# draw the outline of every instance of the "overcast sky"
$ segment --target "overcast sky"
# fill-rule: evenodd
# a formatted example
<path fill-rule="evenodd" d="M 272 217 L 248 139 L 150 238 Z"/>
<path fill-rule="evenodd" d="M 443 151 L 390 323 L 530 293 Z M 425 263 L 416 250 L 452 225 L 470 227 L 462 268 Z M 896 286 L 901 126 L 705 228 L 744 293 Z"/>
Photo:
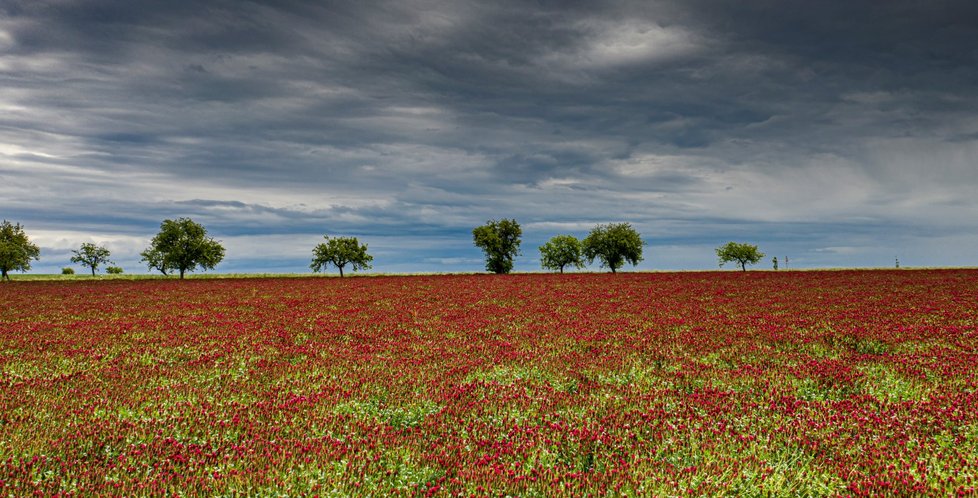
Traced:
<path fill-rule="evenodd" d="M 69 250 L 88 240 L 104 244 L 129 273 L 147 272 L 138 257 L 165 218 L 190 216 L 226 245 L 228 255 L 217 271 L 308 271 L 312 248 L 326 234 L 355 236 L 370 246 L 375 271 L 481 271 L 484 266 L 470 229 L 492 218 L 515 218 L 524 226 L 523 251 L 515 270 L 539 270 L 539 244 L 557 233 L 584 236 L 595 223 L 630 221 L 648 242 L 640 269 L 716 268 L 715 246 L 730 240 L 756 243 L 768 256 L 789 257 L 791 267 L 886 266 L 978 265 L 978 3 L 971 1 L 545 1 L 395 1 L 0 0 L 0 218 L 20 222 L 43 251 L 34 272 L 54 272 L 68 264 Z"/>

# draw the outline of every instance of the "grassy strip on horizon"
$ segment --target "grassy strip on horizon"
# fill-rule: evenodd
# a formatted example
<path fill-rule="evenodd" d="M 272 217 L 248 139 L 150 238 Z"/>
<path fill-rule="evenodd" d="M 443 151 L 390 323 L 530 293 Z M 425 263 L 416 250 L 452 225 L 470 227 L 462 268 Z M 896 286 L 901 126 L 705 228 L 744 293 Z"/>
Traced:
<path fill-rule="evenodd" d="M 151 280 L 180 280 L 177 275 L 143 274 L 127 274 L 115 275 L 101 274 L 94 276 L 83 274 L 66 275 L 60 274 L 12 274 L 11 281 L 68 281 Z M 213 273 L 187 274 L 184 278 L 190 280 L 211 279 L 284 278 L 341 278 L 337 273 L 276 273 L 261 272 L 257 273 Z M 974 266 L 956 267 L 940 267 L 837 267 L 815 268 L 791 268 L 775 270 L 766 268 L 752 269 L 746 272 L 785 273 L 795 272 L 872 271 L 901 270 L 969 270 L 978 269 Z M 359 273 L 347 274 L 344 278 L 421 276 L 444 275 L 491 275 L 489 272 L 397 272 L 393 273 L 381 272 Z M 683 269 L 681 270 L 640 270 L 622 271 L 619 273 L 677 273 L 742 272 L 735 269 Z M 565 274 L 606 274 L 610 271 L 573 271 Z M 534 271 L 509 273 L 512 275 L 530 275 L 556 272 Z"/>

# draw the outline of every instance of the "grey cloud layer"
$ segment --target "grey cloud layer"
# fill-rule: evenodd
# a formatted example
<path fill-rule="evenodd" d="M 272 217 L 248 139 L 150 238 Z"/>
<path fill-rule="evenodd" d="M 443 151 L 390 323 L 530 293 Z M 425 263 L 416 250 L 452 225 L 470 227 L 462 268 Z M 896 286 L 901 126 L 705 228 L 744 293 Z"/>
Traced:
<path fill-rule="evenodd" d="M 0 200 L 0 215 L 39 229 L 54 255 L 68 230 L 110 240 L 151 235 L 162 217 L 191 215 L 228 240 L 245 240 L 237 269 L 304 268 L 309 242 L 324 232 L 358 234 L 387 255 L 376 260 L 378 269 L 480 269 L 467 232 L 489 217 L 516 217 L 528 227 L 523 268 L 534 266 L 535 244 L 560 231 L 581 234 L 595 222 L 630 220 L 651 240 L 646 268 L 711 267 L 711 247 L 730 239 L 756 241 L 773 253 L 792 253 L 800 265 L 886 265 L 899 252 L 908 264 L 973 264 L 978 258 L 978 171 L 978 99 L 972 93 L 978 85 L 978 8 L 969 2 L 604 2 L 204 2 L 0 1 L 0 177 L 11 193 Z M 120 258 L 135 264 L 134 243 L 125 242 Z"/>

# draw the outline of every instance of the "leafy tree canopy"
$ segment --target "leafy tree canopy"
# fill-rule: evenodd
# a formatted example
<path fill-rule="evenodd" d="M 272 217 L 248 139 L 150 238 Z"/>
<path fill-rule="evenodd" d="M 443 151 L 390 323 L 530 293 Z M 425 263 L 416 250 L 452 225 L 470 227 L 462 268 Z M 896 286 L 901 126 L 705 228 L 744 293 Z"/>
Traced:
<path fill-rule="evenodd" d="M 486 262 L 486 270 L 498 274 L 509 273 L 513 269 L 515 257 L 520 254 L 519 248 L 521 241 L 522 230 L 518 222 L 514 219 L 503 219 L 498 221 L 490 219 L 487 224 L 473 229 L 474 245 L 482 249 L 485 254 Z"/>
<path fill-rule="evenodd" d="M 83 243 L 78 250 L 73 250 L 74 255 L 70 260 L 74 263 L 89 267 L 93 276 L 95 276 L 98 266 L 105 264 L 115 264 L 109 260 L 110 252 L 107 248 L 91 243 Z"/>
<path fill-rule="evenodd" d="M 757 246 L 744 243 L 729 242 L 717 248 L 716 253 L 719 259 L 719 266 L 723 266 L 726 262 L 737 262 L 741 267 L 743 271 L 746 271 L 746 265 L 749 264 L 753 265 L 759 262 L 765 255 L 759 251 Z"/>
<path fill-rule="evenodd" d="M 581 269 L 584 265 L 583 261 L 582 244 L 577 238 L 571 235 L 556 235 L 543 245 L 539 247 L 541 255 L 541 266 L 546 269 L 557 270 L 562 274 L 566 266 L 573 266 Z"/>
<path fill-rule="evenodd" d="M 318 244 L 313 250 L 313 259 L 310 266 L 314 272 L 319 272 L 325 269 L 330 264 L 337 267 L 342 278 L 344 273 L 344 267 L 349 263 L 354 271 L 371 268 L 372 256 L 367 253 L 367 245 L 359 243 L 356 237 L 338 237 L 332 238 L 324 236 L 326 242 Z"/>
<path fill-rule="evenodd" d="M 217 241 L 207 236 L 206 228 L 188 218 L 180 218 L 176 220 L 164 220 L 161 224 L 160 232 L 153 238 L 149 247 L 141 253 L 142 261 L 146 262 L 150 269 L 156 269 L 167 275 L 169 271 L 178 271 L 182 280 L 186 271 L 194 271 L 198 268 L 205 270 L 212 269 L 224 259 L 225 248 Z"/>
<path fill-rule="evenodd" d="M 31 242 L 20 224 L 14 224 L 4 219 L 0 225 L 0 280 L 9 280 L 9 271 L 16 271 L 27 272 L 30 268 L 31 260 L 39 260 L 40 248 Z"/>
<path fill-rule="evenodd" d="M 596 226 L 583 241 L 583 253 L 588 262 L 593 262 L 597 257 L 601 262 L 601 266 L 608 268 L 614 273 L 627 262 L 634 266 L 643 260 L 642 252 L 644 243 L 639 234 L 629 223 L 614 223 Z"/>

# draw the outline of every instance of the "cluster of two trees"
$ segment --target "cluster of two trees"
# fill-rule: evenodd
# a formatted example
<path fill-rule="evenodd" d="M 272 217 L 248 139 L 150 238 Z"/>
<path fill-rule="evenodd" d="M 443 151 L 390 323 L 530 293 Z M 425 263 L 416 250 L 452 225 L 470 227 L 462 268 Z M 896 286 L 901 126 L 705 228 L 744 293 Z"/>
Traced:
<path fill-rule="evenodd" d="M 225 254 L 225 249 L 219 242 L 207 236 L 206 228 L 186 217 L 175 220 L 163 220 L 159 233 L 152 239 L 150 247 L 141 253 L 142 261 L 146 262 L 150 269 L 157 269 L 166 276 L 171 271 L 177 271 L 182 279 L 187 271 L 193 271 L 197 268 L 212 269 L 222 260 Z M 318 244 L 313 251 L 314 256 L 311 268 L 315 271 L 320 271 L 330 264 L 336 265 L 342 277 L 344 268 L 348 263 L 356 270 L 369 268 L 373 257 L 366 253 L 367 246 L 359 244 L 356 238 L 337 237 L 332 239 L 326 236 L 326 243 Z"/>
<path fill-rule="evenodd" d="M 540 248 L 541 256 L 541 266 L 546 269 L 557 270 L 563 273 L 564 268 L 568 266 L 582 268 L 587 260 L 588 265 L 596 259 L 600 260 L 602 268 L 608 268 L 614 273 L 627 262 L 634 266 L 643 260 L 642 252 L 644 243 L 637 231 L 627 223 L 614 223 L 595 227 L 582 242 L 570 235 L 556 235 Z"/>
<path fill-rule="evenodd" d="M 642 260 L 642 248 L 644 244 L 639 234 L 627 223 L 597 225 L 582 242 L 571 235 L 557 235 L 540 247 L 542 268 L 563 272 L 564 268 L 570 266 L 582 268 L 586 262 L 591 263 L 596 259 L 600 259 L 602 267 L 609 268 L 614 273 L 627 262 L 636 265 Z M 508 273 L 512 270 L 515 257 L 519 255 L 522 231 L 520 226 L 514 219 L 504 219 L 499 221 L 491 220 L 485 225 L 473 229 L 474 244 L 483 250 L 486 257 L 486 270 L 495 273 Z"/>

